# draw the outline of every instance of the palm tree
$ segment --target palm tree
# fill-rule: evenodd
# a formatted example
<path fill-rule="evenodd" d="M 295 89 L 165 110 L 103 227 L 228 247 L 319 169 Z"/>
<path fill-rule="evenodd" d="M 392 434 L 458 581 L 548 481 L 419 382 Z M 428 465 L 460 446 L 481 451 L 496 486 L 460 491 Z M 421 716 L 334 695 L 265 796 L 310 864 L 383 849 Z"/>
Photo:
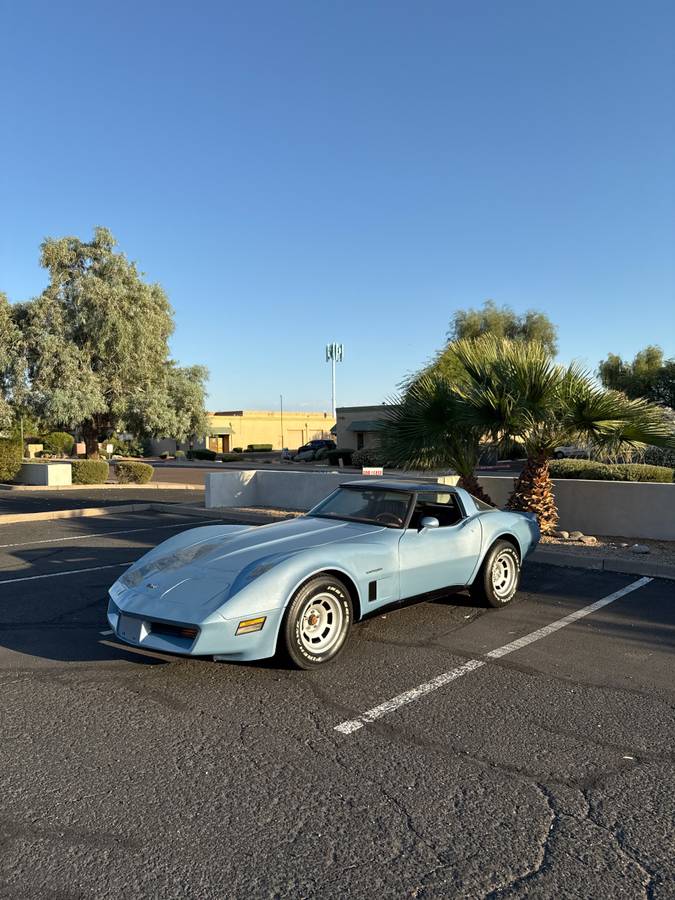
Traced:
<path fill-rule="evenodd" d="M 454 350 L 465 374 L 453 387 L 456 414 L 463 422 L 501 442 L 508 439 L 520 441 L 525 447 L 527 461 L 507 505 L 511 509 L 536 512 L 543 534 L 554 530 L 558 517 L 549 469 L 549 461 L 557 446 L 582 442 L 605 448 L 656 446 L 675 447 L 675 436 L 661 408 L 644 400 L 630 400 L 623 393 L 598 387 L 591 375 L 576 363 L 566 366 L 556 364 L 542 344 L 515 342 L 486 335 L 473 340 L 462 340 L 455 343 Z"/>
<path fill-rule="evenodd" d="M 393 464 L 411 468 L 425 469 L 451 467 L 458 473 L 460 485 L 476 497 L 494 506 L 491 500 L 481 487 L 475 474 L 479 456 L 479 444 L 483 430 L 465 422 L 466 416 L 462 409 L 463 403 L 448 379 L 439 372 L 429 371 L 408 382 L 404 395 L 394 399 L 385 424 L 380 432 L 380 444 L 384 457 Z"/>

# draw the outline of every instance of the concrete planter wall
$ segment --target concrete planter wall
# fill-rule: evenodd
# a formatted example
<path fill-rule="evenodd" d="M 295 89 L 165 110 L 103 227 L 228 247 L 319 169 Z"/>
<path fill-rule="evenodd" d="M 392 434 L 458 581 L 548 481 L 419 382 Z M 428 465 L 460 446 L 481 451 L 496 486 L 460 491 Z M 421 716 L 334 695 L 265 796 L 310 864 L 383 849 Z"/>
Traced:
<path fill-rule="evenodd" d="M 561 479 L 553 481 L 560 518 L 559 527 L 568 530 L 579 530 L 587 534 L 621 536 L 634 539 L 641 538 L 675 540 L 675 484 L 662 484 Z M 307 510 L 324 498 L 343 482 L 362 479 L 359 473 L 324 472 L 320 473 L 250 470 L 207 474 L 205 501 L 207 508 L 257 506 L 286 509 Z M 498 505 L 504 505 L 513 487 L 514 477 L 494 476 L 481 476 L 478 481 Z M 456 483 L 456 476 L 436 479 L 441 483 Z"/>
<path fill-rule="evenodd" d="M 64 461 L 56 462 L 32 463 L 23 463 L 18 478 L 19 483 L 30 485 L 63 486 L 72 484 L 72 467 L 70 462 Z"/>
<path fill-rule="evenodd" d="M 555 495 L 559 513 L 559 529 L 578 530 L 588 534 L 667 540 L 675 540 L 675 484 L 600 481 L 569 479 L 555 479 L 554 484 Z M 514 482 L 512 477 L 482 476 L 478 479 L 482 487 L 499 506 L 503 506 L 512 490 Z"/>
<path fill-rule="evenodd" d="M 263 470 L 248 470 L 207 474 L 206 479 L 205 504 L 207 508 L 263 506 L 271 508 L 302 510 L 310 509 L 327 496 L 342 483 L 364 478 L 358 473 L 324 472 L 320 473 L 267 471 Z M 458 479 L 454 476 L 436 479 L 440 483 L 454 484 Z"/>

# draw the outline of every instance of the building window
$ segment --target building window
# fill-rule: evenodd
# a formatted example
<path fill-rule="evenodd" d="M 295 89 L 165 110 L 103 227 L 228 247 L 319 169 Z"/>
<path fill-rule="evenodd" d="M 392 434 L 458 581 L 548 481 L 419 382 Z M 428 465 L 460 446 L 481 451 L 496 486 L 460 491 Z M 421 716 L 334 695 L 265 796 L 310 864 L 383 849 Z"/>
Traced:
<path fill-rule="evenodd" d="M 362 432 L 357 432 L 356 434 L 357 450 L 360 450 L 364 448 L 364 433 Z"/>

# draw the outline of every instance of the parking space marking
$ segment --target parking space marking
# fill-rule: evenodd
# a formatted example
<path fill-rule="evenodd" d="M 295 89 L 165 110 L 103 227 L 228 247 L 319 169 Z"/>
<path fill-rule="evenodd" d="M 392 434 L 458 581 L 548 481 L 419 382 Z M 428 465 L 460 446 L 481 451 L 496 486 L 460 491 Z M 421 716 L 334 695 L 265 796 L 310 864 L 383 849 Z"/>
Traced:
<path fill-rule="evenodd" d="M 52 573 L 8 579 L 0 581 L 0 585 L 59 577 L 70 575 L 106 570 L 107 569 L 125 567 L 132 565 L 133 561 L 124 562 L 94 567 L 78 569 Z"/>
<path fill-rule="evenodd" d="M 363 713 L 355 719 L 346 721 L 334 726 L 334 730 L 348 735 L 368 724 L 467 674 L 485 666 L 488 660 L 500 658 L 545 637 L 590 614 L 624 596 L 650 583 L 653 579 L 649 577 L 643 577 L 621 589 L 597 601 L 518 639 L 489 652 L 481 659 L 471 659 L 462 665 L 438 676 L 429 681 L 396 696 Z"/>
<path fill-rule="evenodd" d="M 37 544 L 42 544 L 75 540 L 89 538 L 104 537 L 109 535 L 130 534 L 147 531 L 186 527 L 192 524 L 192 522 L 182 522 L 169 525 L 156 525 L 133 529 L 115 530 L 99 533 L 76 535 L 57 538 L 44 539 L 14 543 L 0 544 L 0 549 L 4 549 Z"/>
<path fill-rule="evenodd" d="M 644 586 L 654 579 L 647 577 L 643 577 L 637 581 L 599 600 L 510 643 L 489 652 L 485 656 L 489 659 L 497 659 L 528 645 L 596 611 L 622 597 Z"/>

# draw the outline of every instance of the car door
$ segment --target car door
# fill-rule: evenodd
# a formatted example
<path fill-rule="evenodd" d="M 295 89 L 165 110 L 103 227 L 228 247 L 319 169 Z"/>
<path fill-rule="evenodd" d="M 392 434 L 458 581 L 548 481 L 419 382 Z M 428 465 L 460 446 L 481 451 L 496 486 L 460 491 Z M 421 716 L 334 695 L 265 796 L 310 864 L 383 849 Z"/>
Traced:
<path fill-rule="evenodd" d="M 450 516 L 444 518 L 433 504 L 422 501 L 418 502 L 409 527 L 402 533 L 399 544 L 400 595 L 402 599 L 452 586 L 467 584 L 473 574 L 481 548 L 482 532 L 480 521 L 475 517 L 467 517 L 457 502 L 456 495 L 451 495 L 452 503 L 457 504 L 457 515 L 453 524 Z M 441 527 L 420 529 L 420 520 L 426 514 L 439 519 Z M 447 496 L 439 493 L 437 499 L 448 504 Z"/>

